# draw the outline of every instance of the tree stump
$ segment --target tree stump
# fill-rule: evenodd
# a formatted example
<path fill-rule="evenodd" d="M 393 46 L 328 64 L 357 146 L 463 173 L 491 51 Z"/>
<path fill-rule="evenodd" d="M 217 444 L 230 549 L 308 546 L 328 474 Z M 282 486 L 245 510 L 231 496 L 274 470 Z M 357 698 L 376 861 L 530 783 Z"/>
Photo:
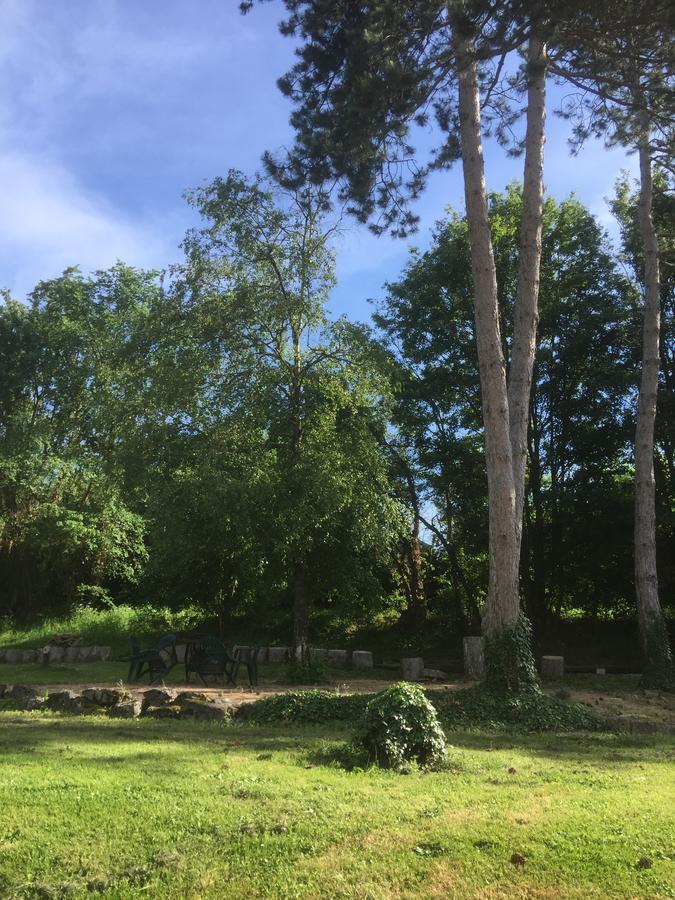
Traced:
<path fill-rule="evenodd" d="M 289 647 L 268 647 L 268 661 L 271 663 L 282 663 L 287 661 L 289 651 Z"/>
<path fill-rule="evenodd" d="M 464 667 L 465 677 L 472 680 L 481 680 L 485 674 L 485 666 L 483 646 L 483 638 L 479 636 L 471 636 L 463 638 Z"/>
<path fill-rule="evenodd" d="M 337 649 L 328 649 L 327 654 L 327 662 L 330 667 L 339 668 L 345 668 L 348 664 L 348 654 L 347 650 Z"/>
<path fill-rule="evenodd" d="M 401 659 L 402 672 L 404 680 L 414 682 L 423 680 L 424 674 L 424 660 L 420 657 L 413 658 L 405 658 Z"/>
<path fill-rule="evenodd" d="M 372 652 L 368 651 L 353 651 L 352 656 L 352 664 L 355 669 L 371 669 L 374 667 L 373 656 Z"/>
<path fill-rule="evenodd" d="M 562 679 L 564 675 L 564 656 L 549 656 L 542 656 L 541 667 L 541 674 L 543 679 L 554 679 L 552 680 Z"/>

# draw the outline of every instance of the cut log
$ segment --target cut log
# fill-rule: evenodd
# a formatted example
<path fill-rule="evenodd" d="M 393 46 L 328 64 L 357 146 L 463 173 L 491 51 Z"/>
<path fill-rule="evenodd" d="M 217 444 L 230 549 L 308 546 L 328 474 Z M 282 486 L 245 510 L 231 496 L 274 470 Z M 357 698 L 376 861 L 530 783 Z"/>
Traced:
<path fill-rule="evenodd" d="M 424 660 L 420 657 L 414 658 L 405 658 L 401 659 L 402 672 L 404 680 L 414 682 L 423 680 L 424 674 Z"/>
<path fill-rule="evenodd" d="M 541 674 L 543 679 L 561 679 L 564 675 L 564 656 L 542 656 L 541 667 Z"/>

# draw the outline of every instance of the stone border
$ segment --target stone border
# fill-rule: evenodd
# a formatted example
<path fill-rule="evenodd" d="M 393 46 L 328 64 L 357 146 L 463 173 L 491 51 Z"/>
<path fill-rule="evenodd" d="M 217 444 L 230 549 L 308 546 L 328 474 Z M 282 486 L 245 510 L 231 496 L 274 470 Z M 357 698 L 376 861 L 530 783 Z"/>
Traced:
<path fill-rule="evenodd" d="M 45 710 L 79 715 L 98 714 L 127 719 L 141 717 L 182 719 L 189 718 L 197 720 L 222 721 L 229 719 L 238 704 L 222 700 L 218 701 L 197 690 L 179 691 L 156 688 L 147 689 L 135 695 L 125 689 L 85 687 L 78 693 L 70 689 L 61 689 L 49 692 L 24 684 L 0 684 L 0 701 L 10 701 L 12 706 L 20 711 Z"/>
<path fill-rule="evenodd" d="M 24 663 L 39 663 L 46 664 L 54 662 L 83 662 L 110 661 L 112 657 L 112 648 L 108 646 L 81 646 L 77 645 L 66 647 L 49 645 L 39 649 L 0 648 L 0 663 L 4 662 L 9 664 Z"/>

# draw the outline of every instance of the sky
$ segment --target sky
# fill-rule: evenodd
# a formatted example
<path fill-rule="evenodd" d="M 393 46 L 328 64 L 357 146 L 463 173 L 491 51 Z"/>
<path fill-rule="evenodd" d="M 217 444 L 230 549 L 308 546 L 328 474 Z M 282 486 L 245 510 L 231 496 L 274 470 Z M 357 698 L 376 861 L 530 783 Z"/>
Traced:
<path fill-rule="evenodd" d="M 236 168 L 253 175 L 266 148 L 275 151 L 291 143 L 290 106 L 276 88 L 276 81 L 293 63 L 293 43 L 280 35 L 276 26 L 283 13 L 281 0 L 260 4 L 243 18 L 234 0 L 0 0 L 0 285 L 22 300 L 39 280 L 57 276 L 68 266 L 79 265 L 84 272 L 108 267 L 118 259 L 135 266 L 160 269 L 181 259 L 180 241 L 195 217 L 183 198 L 184 191 Z M 435 175 L 415 209 L 421 217 L 420 232 L 407 241 L 376 236 L 348 221 L 336 243 L 338 283 L 331 299 L 331 312 L 366 321 L 370 313 L 369 299 L 381 297 L 384 281 L 396 279 L 406 261 L 410 246 L 427 247 L 431 227 L 449 208 L 463 209 L 461 167 Z M 613 234 L 615 230 L 605 202 L 622 168 L 636 173 L 636 159 L 592 141 L 577 157 L 571 158 L 565 141 L 569 126 L 551 113 L 565 91 L 554 87 L 550 92 L 545 177 L 547 191 L 560 200 L 574 192 Z M 508 158 L 502 149 L 487 141 L 485 149 L 488 189 L 499 190 L 522 175 L 522 160 Z"/>

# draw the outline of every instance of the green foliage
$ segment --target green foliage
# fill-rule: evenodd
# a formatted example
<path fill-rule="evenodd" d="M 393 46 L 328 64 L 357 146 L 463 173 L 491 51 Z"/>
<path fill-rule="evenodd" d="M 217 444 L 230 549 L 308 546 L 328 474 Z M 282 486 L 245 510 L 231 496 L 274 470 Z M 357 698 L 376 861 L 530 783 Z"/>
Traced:
<path fill-rule="evenodd" d="M 602 728 L 602 723 L 589 708 L 581 704 L 567 702 L 562 698 L 532 691 L 515 694 L 495 693 L 482 684 L 458 691 L 446 692 L 428 692 L 440 718 L 446 728 L 478 727 L 493 730 L 506 730 L 522 732 L 569 731 L 594 731 Z"/>
<path fill-rule="evenodd" d="M 525 614 L 521 612 L 514 627 L 503 631 L 497 635 L 485 636 L 484 641 L 485 674 L 484 685 L 489 691 L 498 695 L 509 694 L 539 693 L 540 689 L 532 648 L 532 639 L 531 626 Z"/>
<path fill-rule="evenodd" d="M 641 683 L 641 687 L 675 692 L 675 663 L 671 649 L 666 623 L 662 615 L 658 615 L 646 629 L 644 660 L 644 671 Z"/>
<path fill-rule="evenodd" d="M 145 638 L 155 637 L 162 633 L 177 633 L 195 631 L 206 620 L 203 610 L 195 604 L 189 604 L 177 611 L 147 603 L 136 606 L 121 605 L 98 609 L 80 605 L 75 606 L 69 615 L 59 618 L 46 618 L 28 628 L 16 628 L 7 623 L 7 627 L 0 632 L 0 644 L 4 646 L 32 648 L 42 646 L 56 633 L 72 632 L 79 635 L 83 645 L 111 645 L 118 651 L 128 651 L 129 637 L 133 635 Z"/>
<path fill-rule="evenodd" d="M 505 730 L 525 732 L 597 730 L 603 726 L 601 720 L 586 706 L 541 693 L 527 692 L 520 695 L 507 695 L 494 693 L 481 685 L 457 691 L 424 690 L 419 687 L 407 685 L 414 688 L 415 697 L 423 696 L 426 702 L 431 704 L 443 726 L 447 729 L 479 727 L 491 730 Z M 259 725 L 281 722 L 320 724 L 334 722 L 345 722 L 355 726 L 363 717 L 369 704 L 373 701 L 373 694 L 349 694 L 316 690 L 306 690 L 276 694 L 241 706 L 235 713 L 236 719 Z M 387 708 L 396 708 L 396 698 L 393 703 L 383 702 Z M 381 697 L 386 691 L 376 696 Z"/>
<path fill-rule="evenodd" d="M 277 694 L 240 706 L 235 714 L 236 719 L 257 724 L 276 722 L 286 722 L 319 724 L 334 721 L 355 722 L 363 713 L 371 697 L 366 694 L 348 694 L 318 690 L 292 691 Z"/>
<path fill-rule="evenodd" d="M 434 707 L 421 687 L 401 681 L 376 695 L 367 705 L 358 728 L 356 740 L 367 752 L 371 760 L 383 767 L 398 769 L 411 761 L 425 767 L 432 767 L 441 763 L 445 755 L 446 740 Z"/>
<path fill-rule="evenodd" d="M 632 610 L 632 504 L 630 459 L 634 434 L 630 410 L 637 381 L 639 331 L 636 285 L 623 274 L 599 223 L 577 199 L 545 199 L 538 341 L 529 429 L 527 495 L 525 507 L 521 581 L 526 612 L 538 628 L 551 612 L 562 613 L 577 608 L 596 616 L 609 609 Z M 398 443 L 408 459 L 418 497 L 438 511 L 433 521 L 434 552 L 428 587 L 430 610 L 479 627 L 479 608 L 487 591 L 487 511 L 480 389 L 473 319 L 471 270 L 466 219 L 456 214 L 437 224 L 431 246 L 426 252 L 414 251 L 400 278 L 389 285 L 375 318 L 395 363 L 397 394 L 394 416 Z M 490 220 L 499 288 L 503 335 L 510 334 L 517 287 L 517 268 L 522 199 L 520 186 L 512 183 L 505 192 L 490 195 Z M 664 537 L 659 567 L 668 576 L 670 520 L 667 495 L 657 510 Z M 665 454 L 657 473 L 661 485 L 668 473 Z M 409 492 L 403 484 L 399 494 L 410 507 Z M 510 347 L 504 338 L 504 356 L 509 359 Z"/>

